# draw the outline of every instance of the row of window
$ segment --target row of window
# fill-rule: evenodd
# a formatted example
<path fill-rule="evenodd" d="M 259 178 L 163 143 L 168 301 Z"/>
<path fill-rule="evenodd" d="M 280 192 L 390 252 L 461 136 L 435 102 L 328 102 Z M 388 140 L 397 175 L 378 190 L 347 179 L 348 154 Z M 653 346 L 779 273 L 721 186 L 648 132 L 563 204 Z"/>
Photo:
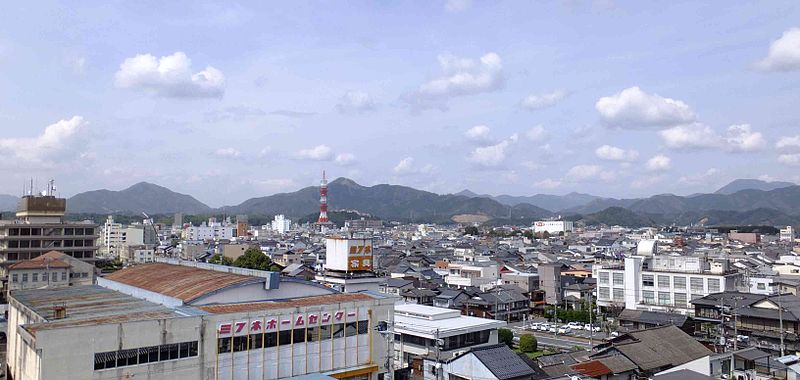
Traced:
<path fill-rule="evenodd" d="M 11 261 L 26 260 L 35 258 L 40 256 L 45 252 L 7 252 L 6 255 L 7 260 Z M 94 251 L 66 251 L 65 254 L 75 258 L 90 258 L 94 257 Z"/>
<path fill-rule="evenodd" d="M 94 246 L 94 241 L 90 239 L 82 239 L 78 240 L 11 240 L 7 242 L 7 248 L 59 248 L 63 247 L 67 248 L 76 247 L 90 247 Z"/>
<path fill-rule="evenodd" d="M 26 228 L 8 228 L 8 236 L 59 236 L 64 235 L 68 236 L 81 235 L 94 235 L 95 228 L 30 228 L 24 227 Z"/>
<path fill-rule="evenodd" d="M 658 288 L 670 289 L 670 280 L 672 279 L 673 288 L 678 289 L 686 289 L 686 277 L 677 276 L 673 277 L 664 275 L 655 276 L 651 274 L 642 274 L 642 285 L 645 287 L 654 287 L 654 276 L 657 281 Z M 690 290 L 694 292 L 704 292 L 704 279 L 699 277 L 690 277 Z M 721 292 L 721 281 L 717 278 L 707 278 L 708 292 L 710 293 Z"/>
<path fill-rule="evenodd" d="M 42 282 L 54 281 L 58 281 L 58 272 L 52 272 L 52 277 L 49 271 L 41 273 Z M 12 276 L 12 283 L 18 283 L 20 278 L 22 283 L 28 282 L 29 276 L 28 272 L 23 274 L 13 273 Z M 39 274 L 41 274 L 37 272 L 31 274 L 32 276 L 31 282 L 39 282 Z M 67 272 L 63 271 L 61 274 L 61 281 L 67 281 Z M 88 277 L 88 273 L 82 273 L 83 277 Z"/>
<path fill-rule="evenodd" d="M 238 352 L 308 342 L 317 342 L 319 341 L 366 334 L 368 333 L 369 322 L 363 319 L 362 321 L 295 329 L 276 332 L 259 333 L 241 336 L 218 338 L 217 353 L 223 353 Z"/>
<path fill-rule="evenodd" d="M 94 369 L 97 370 L 128 366 L 193 357 L 198 356 L 198 341 L 187 342 L 122 350 L 98 353 L 95 354 L 95 358 Z"/>
<path fill-rule="evenodd" d="M 686 293 L 657 292 L 657 301 L 656 298 L 656 293 L 652 291 L 645 291 L 642 292 L 642 301 L 644 304 L 659 305 L 672 305 L 680 307 L 686 307 L 688 299 Z M 701 298 L 703 295 L 693 294 L 691 299 Z"/>

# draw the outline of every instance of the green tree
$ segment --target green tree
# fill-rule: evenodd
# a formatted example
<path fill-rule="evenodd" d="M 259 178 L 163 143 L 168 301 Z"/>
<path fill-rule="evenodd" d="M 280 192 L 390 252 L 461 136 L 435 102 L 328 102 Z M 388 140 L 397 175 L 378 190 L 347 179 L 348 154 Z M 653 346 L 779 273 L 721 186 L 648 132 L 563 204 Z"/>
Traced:
<path fill-rule="evenodd" d="M 258 248 L 253 247 L 246 250 L 243 255 L 239 256 L 233 263 L 233 266 L 244 268 L 268 271 L 272 264 L 271 260 Z"/>
<path fill-rule="evenodd" d="M 499 343 L 505 343 L 508 347 L 513 348 L 513 338 L 514 340 L 513 332 L 509 329 L 501 328 L 499 329 L 498 330 L 498 337 Z"/>
<path fill-rule="evenodd" d="M 475 226 L 468 226 L 466 227 L 465 228 L 465 235 L 470 235 L 475 236 L 479 235 L 479 231 L 477 227 Z"/>
<path fill-rule="evenodd" d="M 208 263 L 215 264 L 230 266 L 233 264 L 233 261 L 229 258 L 220 254 L 215 254 L 215 255 L 211 257 L 208 261 Z"/>
<path fill-rule="evenodd" d="M 537 351 L 538 347 L 538 341 L 534 335 L 524 335 L 520 337 L 519 347 L 522 352 L 529 353 Z"/>

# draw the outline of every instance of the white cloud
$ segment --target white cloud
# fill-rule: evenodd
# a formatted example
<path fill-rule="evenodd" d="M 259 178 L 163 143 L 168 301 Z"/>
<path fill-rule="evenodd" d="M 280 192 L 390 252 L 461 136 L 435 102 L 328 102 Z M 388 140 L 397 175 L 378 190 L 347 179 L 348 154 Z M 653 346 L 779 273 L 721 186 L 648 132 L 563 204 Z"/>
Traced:
<path fill-rule="evenodd" d="M 541 168 L 541 165 L 536 162 L 532 161 L 523 161 L 520 165 L 528 170 L 533 171 L 537 170 Z"/>
<path fill-rule="evenodd" d="M 630 87 L 614 95 L 600 98 L 596 103 L 595 107 L 605 122 L 612 126 L 631 128 L 654 126 L 672 126 L 692 122 L 696 116 L 687 104 L 679 100 L 663 97 L 656 94 L 647 94 L 638 87 Z"/>
<path fill-rule="evenodd" d="M 120 88 L 146 91 L 155 95 L 167 97 L 188 98 L 221 97 L 224 93 L 225 78 L 222 72 L 208 65 L 204 70 L 194 73 L 192 72 L 191 61 L 183 52 L 177 52 L 171 55 L 158 58 L 150 54 L 139 54 L 124 61 L 115 75 L 115 85 Z"/>
<path fill-rule="evenodd" d="M 356 159 L 355 155 L 350 153 L 342 153 L 337 155 L 336 154 L 335 160 L 334 158 L 335 163 L 341 166 L 348 166 L 354 164 Z"/>
<path fill-rule="evenodd" d="M 465 137 L 469 140 L 476 143 L 483 144 L 488 144 L 493 142 L 491 135 L 491 129 L 484 125 L 478 125 L 468 129 L 465 133 Z"/>
<path fill-rule="evenodd" d="M 368 93 L 357 91 L 349 91 L 342 96 L 336 106 L 339 112 L 345 114 L 357 114 L 367 112 L 375 109 L 375 105 L 374 101 Z"/>
<path fill-rule="evenodd" d="M 795 153 L 793 154 L 782 154 L 778 156 L 778 162 L 788 166 L 800 166 L 800 153 Z"/>
<path fill-rule="evenodd" d="M 542 180 L 535 183 L 534 183 L 533 187 L 536 188 L 553 189 L 559 187 L 562 183 L 561 181 L 548 178 Z"/>
<path fill-rule="evenodd" d="M 646 169 L 649 171 L 665 171 L 671 169 L 671 160 L 669 157 L 662 155 L 656 155 L 648 160 L 646 164 Z"/>
<path fill-rule="evenodd" d="M 627 150 L 617 147 L 608 145 L 604 145 L 599 147 L 595 151 L 595 155 L 599 158 L 604 160 L 615 161 L 634 161 L 638 159 L 639 153 L 635 150 Z"/>
<path fill-rule="evenodd" d="M 433 166 L 429 164 L 421 167 L 415 166 L 414 158 L 410 157 L 406 157 L 399 162 L 393 169 L 394 173 L 399 175 L 422 174 L 427 174 L 433 171 Z"/>
<path fill-rule="evenodd" d="M 569 170 L 566 174 L 565 178 L 571 181 L 579 182 L 599 179 L 603 181 L 611 181 L 614 177 L 614 173 L 609 171 L 604 170 L 604 168 L 598 165 L 576 165 L 569 169 Z"/>
<path fill-rule="evenodd" d="M 272 179 L 257 180 L 251 181 L 247 181 L 248 184 L 252 184 L 261 191 L 270 192 L 276 192 L 280 191 L 293 190 L 297 188 L 298 184 L 294 180 L 286 178 L 274 178 Z"/>
<path fill-rule="evenodd" d="M 751 126 L 747 124 L 742 124 L 740 125 L 733 125 L 728 128 L 728 135 L 726 139 L 728 150 L 736 152 L 750 152 L 759 151 L 765 148 L 767 144 L 761 133 L 752 131 Z"/>
<path fill-rule="evenodd" d="M 502 68 L 502 60 L 498 54 L 490 52 L 477 59 L 463 58 L 448 54 L 440 55 L 438 59 L 443 75 L 421 85 L 417 91 L 406 98 L 413 108 L 419 109 L 430 108 L 446 109 L 446 103 L 449 98 L 494 91 L 503 87 L 505 83 Z"/>
<path fill-rule="evenodd" d="M 50 167 L 60 164 L 65 164 L 86 154 L 83 150 L 87 141 L 83 138 L 87 130 L 88 123 L 80 116 L 74 116 L 69 119 L 59 121 L 46 127 L 41 135 L 30 138 L 0 138 L 0 155 L 6 158 L 5 164 L 20 165 L 28 167 Z"/>
<path fill-rule="evenodd" d="M 632 187 L 637 189 L 644 188 L 652 186 L 661 182 L 665 179 L 663 175 L 650 175 L 634 180 L 631 184 Z"/>
<path fill-rule="evenodd" d="M 793 149 L 800 148 L 800 134 L 795 136 L 785 136 L 780 138 L 775 144 L 776 148 L 781 149 Z"/>
<path fill-rule="evenodd" d="M 214 153 L 214 155 L 220 158 L 224 158 L 233 159 L 238 158 L 241 156 L 241 152 L 231 147 L 227 147 L 229 148 L 223 148 L 217 149 Z"/>
<path fill-rule="evenodd" d="M 530 95 L 523 99 L 520 105 L 524 108 L 530 110 L 537 110 L 550 107 L 556 104 L 562 100 L 567 96 L 567 92 L 563 90 L 557 90 L 552 92 L 543 94 L 534 95 Z"/>
<path fill-rule="evenodd" d="M 761 70 L 768 71 L 789 71 L 800 70 L 800 28 L 792 28 L 785 31 L 781 37 L 771 43 L 767 57 L 756 63 L 756 67 Z"/>
<path fill-rule="evenodd" d="M 706 170 L 705 172 L 698 175 L 690 176 L 684 176 L 680 177 L 678 181 L 681 183 L 691 185 L 707 184 L 709 180 L 710 180 L 720 172 L 717 169 L 712 167 Z"/>
<path fill-rule="evenodd" d="M 549 134 L 545 128 L 541 125 L 536 125 L 527 131 L 525 134 L 528 140 L 535 142 L 540 142 L 546 140 L 549 136 Z"/>
<path fill-rule="evenodd" d="M 448 12 L 455 13 L 463 11 L 469 8 L 472 4 L 472 0 L 447 0 L 445 7 Z"/>
<path fill-rule="evenodd" d="M 333 159 L 333 153 L 330 147 L 323 145 L 319 145 L 312 148 L 302 149 L 297 152 L 296 156 L 300 159 L 310 160 L 315 161 L 327 161 Z"/>
<path fill-rule="evenodd" d="M 678 126 L 660 131 L 659 133 L 667 147 L 674 149 L 698 149 L 719 147 L 723 139 L 708 126 L 700 123 L 691 124 Z"/>
<path fill-rule="evenodd" d="M 513 136 L 507 140 L 504 140 L 496 144 L 492 145 L 475 148 L 470 154 L 468 158 L 468 161 L 484 167 L 496 167 L 501 165 L 505 161 L 507 148 L 509 147 L 511 143 L 516 141 L 517 137 Z"/>

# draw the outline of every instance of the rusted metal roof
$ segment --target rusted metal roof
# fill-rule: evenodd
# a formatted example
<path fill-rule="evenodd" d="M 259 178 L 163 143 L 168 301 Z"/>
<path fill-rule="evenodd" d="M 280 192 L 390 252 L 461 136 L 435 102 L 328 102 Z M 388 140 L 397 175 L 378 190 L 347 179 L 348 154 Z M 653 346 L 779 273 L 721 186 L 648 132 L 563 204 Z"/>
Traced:
<path fill-rule="evenodd" d="M 596 378 L 598 378 L 604 375 L 609 375 L 613 374 L 613 371 L 601 362 L 598 360 L 591 361 L 575 364 L 571 366 L 572 369 L 585 376 Z"/>
<path fill-rule="evenodd" d="M 161 294 L 182 300 L 187 303 L 205 295 L 227 287 L 248 283 L 266 282 L 264 278 L 236 274 L 162 263 L 154 263 L 129 267 L 112 273 L 105 277 L 110 280 Z"/>
<path fill-rule="evenodd" d="M 326 305 L 350 302 L 370 300 L 375 299 L 371 296 L 366 294 L 344 293 L 333 294 L 275 301 L 260 302 L 233 304 L 227 304 L 200 306 L 198 308 L 209 313 L 218 314 L 241 312 L 245 312 L 269 310 L 320 305 Z"/>

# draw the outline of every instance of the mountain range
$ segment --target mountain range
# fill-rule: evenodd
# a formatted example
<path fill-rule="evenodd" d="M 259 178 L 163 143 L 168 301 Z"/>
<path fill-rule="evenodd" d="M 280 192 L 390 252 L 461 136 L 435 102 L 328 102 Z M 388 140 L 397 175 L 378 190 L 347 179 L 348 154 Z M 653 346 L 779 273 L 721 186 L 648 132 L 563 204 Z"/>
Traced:
<path fill-rule="evenodd" d="M 736 180 L 713 193 L 684 196 L 662 194 L 644 198 L 615 199 L 577 193 L 563 195 L 501 196 L 480 195 L 467 190 L 454 194 L 437 194 L 404 186 L 383 184 L 372 186 L 363 186 L 347 178 L 339 178 L 329 184 L 329 210 L 350 210 L 388 220 L 443 222 L 455 220 L 465 222 L 482 222 L 489 221 L 524 224 L 532 220 L 560 215 L 589 224 L 618 224 L 634 226 L 651 224 L 690 223 L 723 224 L 800 224 L 800 187 L 787 182 L 768 182 L 756 180 Z M 68 199 L 68 212 L 102 214 L 166 214 L 178 212 L 196 215 L 227 214 L 271 215 L 284 214 L 297 220 L 317 213 L 319 208 L 319 187 L 311 186 L 296 191 L 248 199 L 239 205 L 211 208 L 189 195 L 174 192 L 167 188 L 146 182 L 141 182 L 121 191 L 96 190 L 78 194 Z M 0 209 L 14 210 L 18 197 L 0 195 Z"/>

